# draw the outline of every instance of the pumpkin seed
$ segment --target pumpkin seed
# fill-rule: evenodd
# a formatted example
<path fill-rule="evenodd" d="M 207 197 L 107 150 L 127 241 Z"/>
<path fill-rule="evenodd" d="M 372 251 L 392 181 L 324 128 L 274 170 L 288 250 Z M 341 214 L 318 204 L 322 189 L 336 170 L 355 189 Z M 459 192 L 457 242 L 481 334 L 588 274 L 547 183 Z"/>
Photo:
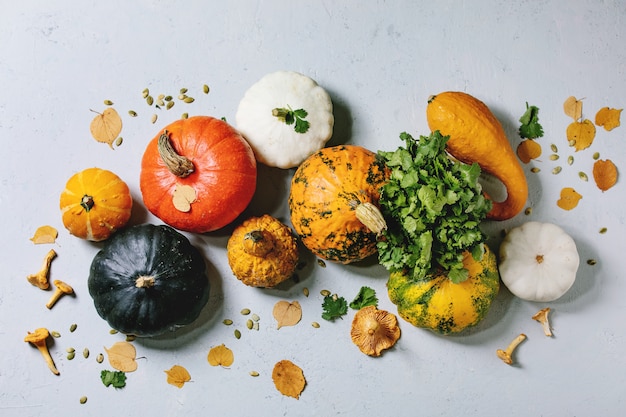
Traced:
<path fill-rule="evenodd" d="M 137 112 L 136 112 L 133 110 L 129 110 L 128 113 L 131 117 L 135 117 L 137 116 Z"/>
<path fill-rule="evenodd" d="M 157 106 L 164 106 L 165 104 L 164 100 L 162 99 L 158 99 L 156 103 Z"/>
<path fill-rule="evenodd" d="M 527 207 L 525 210 L 525 215 L 530 215 L 532 212 L 532 207 Z"/>
<path fill-rule="evenodd" d="M 240 339 L 241 337 L 241 333 L 237 328 L 234 332 L 234 335 L 236 339 Z"/>
<path fill-rule="evenodd" d="M 320 294 L 325 297 L 330 295 L 332 293 L 328 290 L 325 289 L 320 291 Z"/>
<path fill-rule="evenodd" d="M 257 314 L 253 314 L 251 317 L 254 322 L 258 322 L 260 319 L 260 318 Z"/>
<path fill-rule="evenodd" d="M 593 155 L 593 159 L 595 160 L 599 159 L 600 155 L 599 152 L 595 152 Z"/>
<path fill-rule="evenodd" d="M 77 328 L 77 324 L 72 324 L 69 329 L 70 332 L 74 332 Z"/>
<path fill-rule="evenodd" d="M 210 90 L 208 85 L 206 84 L 204 84 L 202 88 L 204 93 L 207 94 L 208 94 Z"/>
<path fill-rule="evenodd" d="M 181 88 L 179 91 L 180 94 L 184 94 L 188 92 L 188 89 L 186 88 Z"/>
<path fill-rule="evenodd" d="M 306 287 L 303 288 L 303 293 L 305 296 L 306 297 L 310 296 L 309 295 L 309 289 Z"/>
<path fill-rule="evenodd" d="M 572 165 L 574 161 L 574 157 L 570 155 L 567 160 L 568 165 Z"/>
<path fill-rule="evenodd" d="M 249 318 L 246 322 L 246 326 L 248 329 L 252 329 L 253 328 L 254 322 L 250 319 Z"/>
<path fill-rule="evenodd" d="M 85 404 L 87 402 L 87 398 L 86 396 L 82 396 L 79 400 L 80 404 Z"/>
<path fill-rule="evenodd" d="M 569 139 L 568 144 L 571 148 L 572 147 L 576 145 L 576 140 L 574 139 L 570 140 Z"/>
<path fill-rule="evenodd" d="M 119 136 L 121 137 L 119 137 L 115 140 L 115 144 L 117 147 L 121 146 L 121 145 L 123 142 L 123 137 Z"/>
<path fill-rule="evenodd" d="M 66 352 L 69 353 L 74 353 L 75 351 L 76 350 L 72 347 L 68 347 L 67 349 L 66 347 Z"/>
<path fill-rule="evenodd" d="M 259 328 L 259 324 L 258 322 L 254 322 L 253 325 L 252 329 L 258 331 L 260 327 Z"/>
<path fill-rule="evenodd" d="M 57 331 L 51 331 L 50 333 L 52 337 L 57 338 L 61 337 L 61 334 Z"/>
<path fill-rule="evenodd" d="M 184 113 L 181 115 L 181 119 L 187 119 L 188 117 L 188 113 Z"/>
<path fill-rule="evenodd" d="M 553 175 L 554 174 L 559 174 L 561 172 L 562 168 L 563 167 L 558 166 L 556 167 L 552 170 Z"/>
<path fill-rule="evenodd" d="M 553 155 L 550 155 L 549 159 L 553 161 L 557 160 L 559 159 L 559 155 L 555 154 L 551 154 Z"/>
<path fill-rule="evenodd" d="M 108 332 L 112 335 L 116 334 L 119 332 L 115 329 L 112 329 Z"/>
<path fill-rule="evenodd" d="M 104 104 L 108 106 L 110 106 L 114 104 L 111 100 L 104 100 Z"/>
<path fill-rule="evenodd" d="M 233 323 L 234 322 L 230 319 L 224 319 L 223 322 L 223 324 L 228 325 L 232 325 Z"/>
<path fill-rule="evenodd" d="M 98 363 L 102 363 L 104 360 L 104 355 L 101 353 L 99 353 L 96 358 L 96 362 Z"/>
<path fill-rule="evenodd" d="M 325 262 L 323 260 L 319 259 L 318 258 L 317 262 L 320 267 L 325 268 L 326 266 Z"/>
<path fill-rule="evenodd" d="M 558 149 L 556 145 L 555 144 L 551 144 L 550 147 L 553 153 L 557 153 L 558 151 Z"/>
<path fill-rule="evenodd" d="M 607 232 L 607 228 L 606 227 L 602 227 L 599 231 L 600 234 L 605 234 Z"/>
<path fill-rule="evenodd" d="M 136 338 L 136 336 L 134 335 L 127 335 L 125 339 L 127 342 L 131 342 L 135 340 Z"/>
<path fill-rule="evenodd" d="M 144 99 L 148 97 L 149 95 L 149 90 L 150 89 L 146 88 L 142 91 L 142 96 Z"/>
<path fill-rule="evenodd" d="M 196 100 L 192 97 L 185 97 L 183 101 L 186 103 L 192 103 Z"/>
<path fill-rule="evenodd" d="M 250 371 L 249 375 L 253 377 L 257 377 L 259 376 L 259 372 L 255 371 Z"/>
<path fill-rule="evenodd" d="M 165 96 L 164 94 L 159 94 L 157 97 L 158 100 L 163 100 Z"/>
<path fill-rule="evenodd" d="M 170 95 L 168 95 L 164 97 L 164 100 L 167 102 L 172 101 L 173 97 Z"/>
<path fill-rule="evenodd" d="M 317 328 L 321 327 L 320 326 L 320 324 L 319 323 L 314 321 L 314 322 L 311 323 L 312 327 Z"/>
<path fill-rule="evenodd" d="M 584 181 L 588 181 L 588 177 L 587 174 L 581 171 L 581 172 L 578 173 L 580 179 Z"/>
<path fill-rule="evenodd" d="M 249 315 L 251 312 L 251 310 L 247 308 L 245 308 L 240 311 L 240 313 L 243 315 Z"/>
<path fill-rule="evenodd" d="M 169 101 L 166 106 L 167 111 L 168 110 L 172 108 L 175 104 L 175 102 L 173 101 Z"/>
<path fill-rule="evenodd" d="M 75 352 L 69 352 L 67 355 L 67 359 L 69 360 L 73 360 L 75 357 Z"/>
<path fill-rule="evenodd" d="M 150 106 L 152 106 L 154 102 L 154 100 L 152 96 L 148 95 L 146 98 L 146 103 Z"/>
<path fill-rule="evenodd" d="M 178 97 L 179 100 L 183 100 L 188 96 L 184 94 L 183 94 L 179 94 Z"/>
<path fill-rule="evenodd" d="M 154 124 L 157 120 L 158 118 L 157 114 L 153 114 L 151 118 L 151 122 Z"/>
<path fill-rule="evenodd" d="M 588 265 L 592 266 L 597 264 L 597 261 L 594 259 L 588 259 L 587 262 Z"/>
<path fill-rule="evenodd" d="M 533 173 L 537 173 L 540 172 L 540 168 L 536 167 L 532 167 L 534 168 L 531 168 L 531 172 Z"/>
<path fill-rule="evenodd" d="M 83 352 L 83 356 L 84 358 L 88 358 L 90 353 L 88 348 L 84 348 Z"/>

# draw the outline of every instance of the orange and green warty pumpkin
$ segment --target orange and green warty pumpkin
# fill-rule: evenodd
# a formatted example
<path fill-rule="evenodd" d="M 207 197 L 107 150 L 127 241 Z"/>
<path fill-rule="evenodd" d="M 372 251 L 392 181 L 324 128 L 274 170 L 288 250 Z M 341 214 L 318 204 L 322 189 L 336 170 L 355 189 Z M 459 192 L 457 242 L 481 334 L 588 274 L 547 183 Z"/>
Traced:
<path fill-rule="evenodd" d="M 417 281 L 404 272 L 392 272 L 387 284 L 388 294 L 392 302 L 397 305 L 399 315 L 407 321 L 417 327 L 429 329 L 440 334 L 449 334 L 458 333 L 479 323 L 486 315 L 492 303 L 498 292 L 500 279 L 495 254 L 484 244 L 485 253 L 480 261 L 474 260 L 469 252 L 464 253 L 463 265 L 469 272 L 469 276 L 465 281 L 458 283 L 453 283 L 444 272 L 428 275 L 423 279 Z"/>
<path fill-rule="evenodd" d="M 379 188 L 387 181 L 388 171 L 384 163 L 375 153 L 357 145 L 340 145 L 321 149 L 309 157 L 298 167 L 292 179 L 289 200 L 289 204 L 292 226 L 305 246 L 316 255 L 323 259 L 346 264 L 362 260 L 376 252 L 377 231 L 372 225 L 366 226 L 357 216 L 357 212 L 362 211 L 368 212 L 377 211 L 378 202 L 380 197 Z"/>

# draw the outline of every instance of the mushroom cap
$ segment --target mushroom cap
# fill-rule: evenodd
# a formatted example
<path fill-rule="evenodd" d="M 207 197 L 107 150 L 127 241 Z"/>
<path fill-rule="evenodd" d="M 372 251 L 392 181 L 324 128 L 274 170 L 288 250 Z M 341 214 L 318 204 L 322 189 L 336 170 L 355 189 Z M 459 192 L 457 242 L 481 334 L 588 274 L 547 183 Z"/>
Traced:
<path fill-rule="evenodd" d="M 32 332 L 28 332 L 27 336 L 24 339 L 25 342 L 37 343 L 47 339 L 50 335 L 49 331 L 45 328 L 39 328 Z"/>
<path fill-rule="evenodd" d="M 53 282 L 56 287 L 61 291 L 66 294 L 70 294 L 73 293 L 73 288 L 68 284 L 60 280 L 54 280 Z"/>
<path fill-rule="evenodd" d="M 394 346 L 400 335 L 400 329 L 395 315 L 384 310 L 380 310 L 373 306 L 367 306 L 359 310 L 355 315 L 352 323 L 351 334 L 352 341 L 357 345 L 362 352 L 371 356 L 380 356 L 382 351 Z"/>

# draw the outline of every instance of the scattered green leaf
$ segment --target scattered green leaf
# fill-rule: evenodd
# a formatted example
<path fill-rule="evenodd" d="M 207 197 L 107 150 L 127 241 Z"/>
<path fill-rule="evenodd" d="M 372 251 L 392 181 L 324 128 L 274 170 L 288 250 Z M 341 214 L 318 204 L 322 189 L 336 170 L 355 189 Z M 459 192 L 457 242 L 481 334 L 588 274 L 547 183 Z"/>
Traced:
<path fill-rule="evenodd" d="M 358 294 L 355 299 L 348 305 L 353 309 L 359 310 L 364 307 L 369 306 L 377 306 L 378 302 L 375 290 L 366 286 L 362 286 Z"/>
<path fill-rule="evenodd" d="M 308 112 L 306 110 L 302 109 L 293 110 L 289 105 L 285 108 L 277 108 L 273 109 L 272 114 L 276 117 L 283 121 L 288 125 L 294 125 L 294 130 L 298 133 L 303 133 L 307 132 L 310 126 L 309 122 L 304 119 L 308 116 Z"/>
<path fill-rule="evenodd" d="M 336 318 L 340 318 L 347 313 L 348 309 L 348 304 L 345 298 L 337 296 L 336 294 L 325 296 L 323 302 L 322 307 L 323 309 L 322 318 L 329 321 L 332 321 Z"/>
<path fill-rule="evenodd" d="M 539 108 L 535 106 L 530 106 L 526 102 L 526 111 L 519 120 L 521 123 L 519 130 L 520 137 L 527 139 L 533 139 L 537 138 L 542 137 L 544 133 L 541 125 L 539 122 L 538 116 Z"/>
<path fill-rule="evenodd" d="M 125 372 L 119 371 L 102 370 L 100 376 L 103 383 L 106 387 L 112 386 L 115 388 L 123 388 L 126 384 L 126 376 Z"/>

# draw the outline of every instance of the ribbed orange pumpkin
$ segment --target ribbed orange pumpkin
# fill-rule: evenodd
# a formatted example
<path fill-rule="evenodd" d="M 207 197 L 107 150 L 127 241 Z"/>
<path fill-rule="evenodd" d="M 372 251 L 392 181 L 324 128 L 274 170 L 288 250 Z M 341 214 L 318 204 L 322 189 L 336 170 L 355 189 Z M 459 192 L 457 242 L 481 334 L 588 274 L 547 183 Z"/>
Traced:
<path fill-rule="evenodd" d="M 111 171 L 98 168 L 88 168 L 73 175 L 68 181 L 60 197 L 60 206 L 63 224 L 73 236 L 92 241 L 99 241 L 106 240 L 114 232 L 125 225 L 130 218 L 132 206 L 132 198 L 127 184 Z"/>
<path fill-rule="evenodd" d="M 252 150 L 249 145 L 237 131 L 227 123 L 221 120 L 206 116 L 196 116 L 186 119 L 177 120 L 164 128 L 148 145 L 142 159 L 140 178 L 140 187 L 144 203 L 148 210 L 167 224 L 177 229 L 197 233 L 210 232 L 221 228 L 232 222 L 247 207 L 253 196 L 256 189 L 256 161 Z M 173 200 L 174 191 L 180 186 L 187 186 L 195 189 L 195 201 L 191 203 L 188 211 L 182 211 L 175 206 Z"/>
<path fill-rule="evenodd" d="M 376 154 L 362 147 L 353 145 L 341 145 L 322 149 L 312 155 L 299 166 L 292 179 L 289 200 L 289 205 L 292 225 L 306 247 L 320 258 L 345 264 L 365 259 L 376 252 L 377 235 L 357 218 L 357 207 L 369 204 L 377 207 L 380 196 L 379 189 L 387 180 L 388 171 L 383 161 L 377 158 Z"/>

